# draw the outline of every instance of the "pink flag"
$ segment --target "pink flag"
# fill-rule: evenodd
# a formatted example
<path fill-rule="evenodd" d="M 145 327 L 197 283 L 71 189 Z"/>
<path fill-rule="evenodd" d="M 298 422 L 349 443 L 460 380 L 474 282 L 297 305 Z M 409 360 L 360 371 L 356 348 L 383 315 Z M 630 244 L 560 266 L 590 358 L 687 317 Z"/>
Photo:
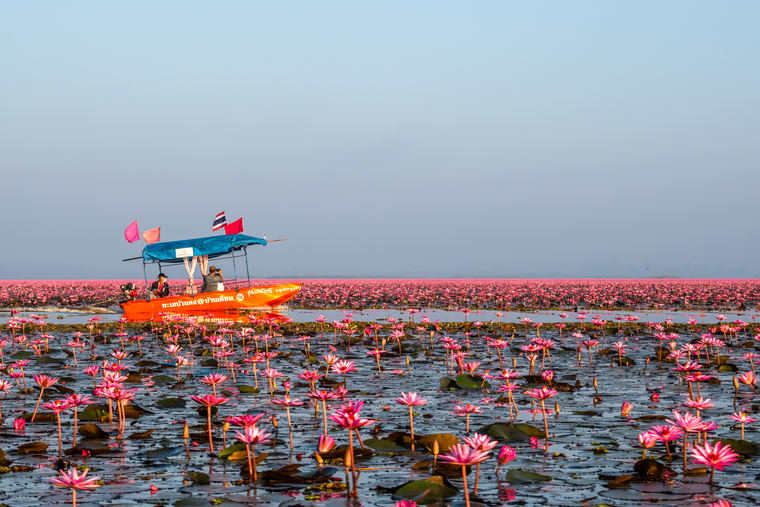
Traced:
<path fill-rule="evenodd" d="M 136 220 L 130 224 L 125 230 L 124 235 L 125 233 L 125 239 L 130 243 L 134 242 L 139 240 L 140 238 L 137 221 Z"/>
<path fill-rule="evenodd" d="M 233 222 L 224 226 L 226 236 L 227 235 L 236 234 L 244 232 L 242 218 L 241 218 Z"/>
<path fill-rule="evenodd" d="M 155 243 L 160 241 L 160 227 L 154 229 L 148 230 L 143 233 L 143 238 L 147 244 Z"/>

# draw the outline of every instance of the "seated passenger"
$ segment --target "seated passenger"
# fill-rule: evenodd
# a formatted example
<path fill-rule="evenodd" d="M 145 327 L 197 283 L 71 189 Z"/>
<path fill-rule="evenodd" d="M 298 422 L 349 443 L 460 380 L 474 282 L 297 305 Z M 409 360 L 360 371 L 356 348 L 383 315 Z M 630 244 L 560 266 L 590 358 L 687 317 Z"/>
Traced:
<path fill-rule="evenodd" d="M 208 275 L 204 275 L 204 284 L 202 292 L 215 292 L 223 289 L 223 279 L 221 269 L 217 270 L 214 266 L 209 267 L 209 271 Z M 222 287 L 220 290 L 220 285 Z"/>
<path fill-rule="evenodd" d="M 161 273 L 158 276 L 158 280 L 151 285 L 151 289 L 149 293 L 149 299 L 162 298 L 169 296 L 169 287 L 166 281 L 167 278 L 165 274 Z"/>

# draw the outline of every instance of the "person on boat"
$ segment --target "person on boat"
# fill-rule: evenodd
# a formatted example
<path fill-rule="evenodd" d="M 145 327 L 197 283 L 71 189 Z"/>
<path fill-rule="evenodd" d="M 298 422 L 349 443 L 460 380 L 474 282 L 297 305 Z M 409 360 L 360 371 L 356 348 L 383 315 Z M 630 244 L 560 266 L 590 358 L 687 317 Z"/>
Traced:
<path fill-rule="evenodd" d="M 149 295 L 149 299 L 162 298 L 169 296 L 169 287 L 166 281 L 167 277 L 163 272 L 158 275 L 158 280 L 152 283 L 151 288 Z"/>
<path fill-rule="evenodd" d="M 202 292 L 215 292 L 223 289 L 223 279 L 221 269 L 218 269 L 213 266 L 209 267 L 209 271 L 208 275 L 204 275 L 204 283 Z M 222 286 L 222 289 L 219 287 Z"/>

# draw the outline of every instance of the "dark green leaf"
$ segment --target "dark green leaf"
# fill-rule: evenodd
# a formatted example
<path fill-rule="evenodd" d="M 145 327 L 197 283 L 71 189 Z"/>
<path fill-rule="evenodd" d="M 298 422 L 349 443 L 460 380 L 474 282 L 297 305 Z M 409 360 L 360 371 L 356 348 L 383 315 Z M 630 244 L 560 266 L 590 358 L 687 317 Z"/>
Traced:
<path fill-rule="evenodd" d="M 507 478 L 512 484 L 532 483 L 548 481 L 552 481 L 551 477 L 519 469 L 510 469 L 507 473 Z"/>
<path fill-rule="evenodd" d="M 201 472 L 188 472 L 188 478 L 194 482 L 199 485 L 206 485 L 210 484 L 210 479 L 209 475 Z"/>
<path fill-rule="evenodd" d="M 482 377 L 478 375 L 459 374 L 456 378 L 456 383 L 460 388 L 465 389 L 474 389 L 489 388 L 491 387 L 489 382 L 484 382 Z"/>
<path fill-rule="evenodd" d="M 395 453 L 404 452 L 408 450 L 407 448 L 399 446 L 395 443 L 389 440 L 379 439 L 374 439 L 370 439 L 364 440 L 364 444 L 368 446 L 377 452 L 382 453 Z"/>
<path fill-rule="evenodd" d="M 187 401 L 181 398 L 165 398 L 167 399 L 162 399 L 156 402 L 156 406 L 157 405 L 164 408 L 185 408 Z"/>
<path fill-rule="evenodd" d="M 219 452 L 218 457 L 221 458 L 225 458 L 231 455 L 235 452 L 240 451 L 246 451 L 246 444 L 234 444 Z"/>
<path fill-rule="evenodd" d="M 452 497 L 458 494 L 458 490 L 432 482 L 423 480 L 419 480 L 406 483 L 393 494 L 397 497 L 408 499 L 415 499 L 425 494 L 419 502 L 424 504 L 428 503 L 432 503 L 443 499 Z"/>

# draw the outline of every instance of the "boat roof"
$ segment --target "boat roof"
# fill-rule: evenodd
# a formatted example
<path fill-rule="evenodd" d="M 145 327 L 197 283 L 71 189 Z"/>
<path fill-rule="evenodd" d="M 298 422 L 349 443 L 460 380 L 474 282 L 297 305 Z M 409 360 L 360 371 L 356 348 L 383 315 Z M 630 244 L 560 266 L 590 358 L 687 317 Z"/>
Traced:
<path fill-rule="evenodd" d="M 267 245 L 267 240 L 242 234 L 233 234 L 168 242 L 159 242 L 148 245 L 143 249 L 142 256 L 144 262 L 160 262 L 165 264 L 182 263 L 183 259 L 206 255 L 210 258 L 215 258 L 256 244 Z"/>

